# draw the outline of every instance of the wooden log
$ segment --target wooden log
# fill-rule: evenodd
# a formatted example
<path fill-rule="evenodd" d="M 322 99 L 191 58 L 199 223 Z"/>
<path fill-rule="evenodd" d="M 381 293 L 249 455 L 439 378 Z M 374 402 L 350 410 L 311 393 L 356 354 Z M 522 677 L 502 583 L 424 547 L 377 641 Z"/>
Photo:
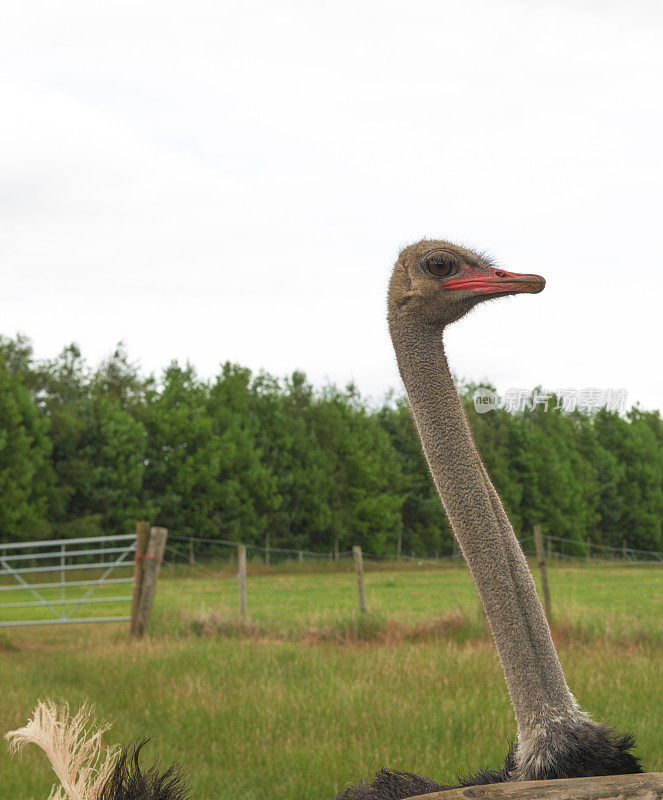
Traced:
<path fill-rule="evenodd" d="M 353 548 L 353 556 L 358 588 L 359 601 L 359 605 L 361 613 L 366 613 L 366 605 L 364 589 L 363 562 L 362 551 L 360 546 L 356 545 Z"/>
<path fill-rule="evenodd" d="M 247 570 L 246 559 L 246 545 L 238 545 L 238 572 L 239 584 L 240 618 L 242 622 L 246 621 L 246 574 Z"/>
<path fill-rule="evenodd" d="M 149 522 L 143 521 L 136 522 L 136 552 L 134 560 L 134 575 L 130 631 L 131 635 L 135 637 L 139 635 L 138 630 L 139 624 L 138 611 L 143 580 L 145 562 L 144 557 L 147 551 L 147 547 L 149 538 Z"/>
<path fill-rule="evenodd" d="M 152 527 L 150 531 L 146 554 L 140 560 L 144 562 L 142 583 L 137 614 L 136 636 L 142 637 L 147 629 L 153 604 L 159 572 L 165 550 L 167 535 L 167 529 L 159 527 Z"/>
<path fill-rule="evenodd" d="M 537 558 L 537 564 L 540 571 L 545 612 L 549 621 L 551 618 L 551 599 L 547 576 L 546 561 L 541 528 L 541 525 L 535 524 L 533 529 Z"/>
<path fill-rule="evenodd" d="M 540 781 L 510 782 L 468 787 L 420 795 L 409 800 L 470 800 L 550 800 L 663 800 L 663 773 L 659 772 L 640 774 L 588 777 Z"/>

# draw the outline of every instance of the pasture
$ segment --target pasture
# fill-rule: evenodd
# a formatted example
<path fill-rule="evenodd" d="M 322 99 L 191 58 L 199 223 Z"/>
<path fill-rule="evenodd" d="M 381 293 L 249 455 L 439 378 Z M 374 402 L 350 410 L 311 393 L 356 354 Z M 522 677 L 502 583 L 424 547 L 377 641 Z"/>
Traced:
<path fill-rule="evenodd" d="M 200 800 L 263 800 L 324 800 L 332 797 L 345 780 L 354 780 L 382 764 L 413 770 L 449 781 L 457 772 L 499 763 L 515 730 L 501 670 L 466 568 L 452 565 L 366 568 L 367 616 L 357 615 L 354 576 L 349 565 L 311 569 L 253 567 L 248 582 L 249 625 L 237 625 L 237 583 L 228 564 L 214 567 L 165 568 L 159 583 L 150 635 L 143 643 L 127 642 L 126 625 L 74 625 L 0 630 L 1 731 L 21 725 L 39 697 L 65 698 L 74 707 L 90 699 L 100 718 L 114 722 L 108 743 L 150 736 L 149 758 L 157 752 L 165 763 L 176 759 L 189 767 L 193 795 Z M 555 565 L 550 571 L 555 637 L 570 685 L 581 704 L 598 718 L 635 731 L 646 769 L 663 770 L 663 698 L 661 666 L 663 655 L 663 570 L 658 566 Z M 4 745 L 0 747 L 0 795 L 28 800 L 46 798 L 53 779 L 44 755 L 32 747 L 11 761 Z"/>

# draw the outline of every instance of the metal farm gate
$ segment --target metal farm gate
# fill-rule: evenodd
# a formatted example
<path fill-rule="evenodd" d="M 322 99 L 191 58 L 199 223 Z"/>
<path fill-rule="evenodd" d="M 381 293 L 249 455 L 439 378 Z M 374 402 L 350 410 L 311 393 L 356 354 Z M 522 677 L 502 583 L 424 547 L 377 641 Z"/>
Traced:
<path fill-rule="evenodd" d="M 105 587 L 133 583 L 133 576 L 109 577 L 115 571 L 133 567 L 132 555 L 136 549 L 136 537 L 133 533 L 107 536 L 13 543 L 0 543 L 0 627 L 59 624 L 128 621 L 131 615 L 77 616 L 78 610 L 89 604 L 112 604 L 116 612 L 119 604 L 128 603 L 127 612 L 131 610 L 132 595 L 116 596 L 122 589 L 109 595 Z M 34 613 L 46 613 L 46 618 L 33 618 Z M 34 609 L 26 614 L 23 609 Z"/>

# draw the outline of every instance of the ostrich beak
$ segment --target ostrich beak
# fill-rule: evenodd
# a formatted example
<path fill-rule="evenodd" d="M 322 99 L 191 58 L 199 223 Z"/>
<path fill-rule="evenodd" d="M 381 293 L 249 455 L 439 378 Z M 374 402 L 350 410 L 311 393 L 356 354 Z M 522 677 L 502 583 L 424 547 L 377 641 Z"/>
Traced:
<path fill-rule="evenodd" d="M 546 283 L 544 278 L 535 274 L 525 274 L 508 272 L 503 270 L 494 269 L 491 274 L 482 273 L 474 271 L 462 278 L 444 282 L 444 290 L 465 290 L 481 294 L 504 293 L 508 294 L 517 293 L 539 293 L 544 289 Z"/>

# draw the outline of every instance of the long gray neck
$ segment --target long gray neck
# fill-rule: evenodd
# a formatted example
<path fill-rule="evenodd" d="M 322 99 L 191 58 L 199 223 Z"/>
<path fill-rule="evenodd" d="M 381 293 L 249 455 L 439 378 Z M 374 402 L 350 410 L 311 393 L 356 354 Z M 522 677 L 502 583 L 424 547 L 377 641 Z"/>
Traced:
<path fill-rule="evenodd" d="M 573 721 L 578 713 L 576 704 L 566 684 L 546 619 L 524 556 L 499 499 L 486 473 L 473 440 L 465 413 L 448 367 L 442 341 L 441 331 L 409 317 L 407 312 L 391 309 L 389 316 L 390 329 L 401 375 L 406 388 L 423 449 L 439 494 L 480 595 L 496 644 L 517 721 L 520 744 L 529 738 L 538 738 L 549 722 Z"/>

